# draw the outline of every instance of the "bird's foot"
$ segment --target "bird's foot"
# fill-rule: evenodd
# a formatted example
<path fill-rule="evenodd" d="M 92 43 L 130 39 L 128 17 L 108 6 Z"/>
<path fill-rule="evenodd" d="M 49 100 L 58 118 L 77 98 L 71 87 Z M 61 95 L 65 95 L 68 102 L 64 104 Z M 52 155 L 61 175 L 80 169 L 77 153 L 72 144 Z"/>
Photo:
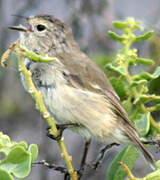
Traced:
<path fill-rule="evenodd" d="M 78 176 L 78 180 L 80 180 L 83 175 L 84 169 L 85 168 L 81 169 L 81 168 L 77 170 L 76 171 Z M 71 178 L 69 172 L 67 171 L 64 176 L 64 180 L 70 180 Z"/>
<path fill-rule="evenodd" d="M 47 127 L 46 131 L 47 129 L 47 136 L 52 139 L 57 141 L 61 139 L 62 137 L 63 131 L 67 128 L 72 128 L 80 126 L 79 124 L 73 123 L 70 123 L 66 124 L 57 124 L 56 126 L 58 130 L 58 136 L 56 137 L 51 134 L 50 133 L 50 128 L 52 127 L 48 126 L 50 127 Z"/>

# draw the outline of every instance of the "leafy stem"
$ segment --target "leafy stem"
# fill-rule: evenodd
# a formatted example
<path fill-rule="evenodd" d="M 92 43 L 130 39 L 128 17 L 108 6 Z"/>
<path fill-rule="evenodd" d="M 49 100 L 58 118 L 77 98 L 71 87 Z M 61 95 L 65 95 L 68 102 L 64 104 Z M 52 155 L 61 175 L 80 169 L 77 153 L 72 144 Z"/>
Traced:
<path fill-rule="evenodd" d="M 35 101 L 36 105 L 36 109 L 40 111 L 44 118 L 47 122 L 50 127 L 50 134 L 51 134 L 55 137 L 59 136 L 58 135 L 58 131 L 56 127 L 56 123 L 54 119 L 50 116 L 50 114 L 44 104 L 43 100 L 43 96 L 41 92 L 36 89 L 32 80 L 32 76 L 31 72 L 27 70 L 24 64 L 24 57 L 26 57 L 32 61 L 36 61 L 46 63 L 46 62 L 55 61 L 56 59 L 57 58 L 46 57 L 40 56 L 33 52 L 28 50 L 20 44 L 20 40 L 18 40 L 17 43 L 13 43 L 7 51 L 3 54 L 1 62 L 1 64 L 4 68 L 6 66 L 5 63 L 8 58 L 13 51 L 14 51 L 17 53 L 19 61 L 19 70 L 23 75 L 25 79 L 26 83 L 26 84 L 29 88 L 29 92 L 33 97 Z M 66 147 L 64 143 L 64 139 L 63 137 L 59 140 L 57 140 L 57 142 L 61 151 L 61 155 L 65 162 L 68 169 L 69 174 L 71 175 L 72 180 L 77 180 L 77 174 L 72 165 L 72 159 L 70 155 L 68 153 Z"/>
<path fill-rule="evenodd" d="M 141 67 L 141 71 L 138 71 L 137 65 L 151 66 L 154 62 L 153 60 L 144 58 L 138 57 L 137 49 L 132 48 L 132 44 L 139 41 L 145 40 L 151 37 L 154 31 L 150 31 L 138 36 L 135 34 L 135 30 L 143 31 L 143 27 L 140 25 L 140 21 L 136 21 L 132 18 L 128 18 L 126 21 L 122 22 L 117 21 L 112 23 L 114 27 L 123 31 L 123 33 L 121 36 L 115 33 L 116 32 L 109 31 L 109 36 L 114 40 L 120 42 L 123 46 L 121 50 L 117 54 L 115 61 L 106 65 L 106 69 L 114 73 L 118 78 L 111 77 L 110 81 L 119 95 L 122 101 L 124 107 L 128 113 L 130 119 L 132 120 L 141 136 L 146 137 L 149 135 L 156 136 L 154 137 L 159 138 L 160 130 L 160 126 L 154 119 L 151 113 L 157 110 L 160 110 L 160 96 L 153 94 L 149 94 L 149 81 L 158 78 L 160 75 L 160 67 L 157 67 L 155 71 L 151 75 L 151 73 L 145 71 Z M 107 175 L 107 180 L 123 180 L 127 174 L 130 180 L 146 180 L 159 179 L 160 175 L 160 169 L 152 173 L 147 175 L 143 178 L 135 178 L 129 168 L 132 168 L 137 158 L 137 151 L 133 147 L 129 145 L 122 150 L 115 158 L 109 168 Z M 120 161 L 122 161 L 121 165 L 125 170 L 126 173 L 124 173 L 123 169 L 117 165 Z"/>
<path fill-rule="evenodd" d="M 120 42 L 123 46 L 123 47 L 118 53 L 115 61 L 111 64 L 107 64 L 106 67 L 109 70 L 119 74 L 119 75 L 124 78 L 120 82 L 119 79 L 117 83 L 121 83 L 125 86 L 125 93 L 126 95 L 124 104 L 125 104 L 126 111 L 127 110 L 132 121 L 137 121 L 141 119 L 142 118 L 143 120 L 142 114 L 147 114 L 148 112 L 152 112 L 160 109 L 160 100 L 159 96 L 153 95 L 148 94 L 149 89 L 148 88 L 148 80 L 157 79 L 160 75 L 160 67 L 157 67 L 157 68 L 153 74 L 146 72 L 140 73 L 142 72 L 133 72 L 130 67 L 132 66 L 136 66 L 137 64 L 150 65 L 151 65 L 155 62 L 152 60 L 138 57 L 137 50 L 138 49 L 132 48 L 131 49 L 132 44 L 141 40 L 145 40 L 152 36 L 153 32 L 153 31 L 146 32 L 145 34 L 138 36 L 135 35 L 135 30 L 138 29 L 143 32 L 143 28 L 144 27 L 140 26 L 140 21 L 136 21 L 132 18 L 128 18 L 125 22 L 118 22 L 120 21 L 113 22 L 114 27 L 124 31 L 124 35 L 120 36 L 114 32 L 110 31 L 109 35 L 112 39 Z M 160 132 L 160 126 L 156 123 L 151 114 L 149 115 L 153 118 L 148 117 L 150 122 L 150 123 L 159 134 Z M 156 103 L 157 104 L 152 105 L 152 107 L 147 108 L 146 104 L 151 101 Z M 141 131 L 141 128 L 145 128 L 136 126 L 138 130 Z M 137 112 L 137 109 L 139 109 L 139 113 L 137 114 L 133 112 Z M 130 112 L 128 111 L 128 107 L 130 107 Z M 146 135 L 146 132 L 142 135 Z M 149 132 L 149 128 L 148 130 L 147 135 Z M 116 89 L 118 93 L 118 91 L 120 90 Z M 113 87 L 115 83 L 116 84 L 114 81 Z M 140 123 L 136 123 L 136 125 L 138 124 Z M 147 118 L 146 121 L 148 122 Z M 141 118 L 140 116 L 141 113 Z"/>

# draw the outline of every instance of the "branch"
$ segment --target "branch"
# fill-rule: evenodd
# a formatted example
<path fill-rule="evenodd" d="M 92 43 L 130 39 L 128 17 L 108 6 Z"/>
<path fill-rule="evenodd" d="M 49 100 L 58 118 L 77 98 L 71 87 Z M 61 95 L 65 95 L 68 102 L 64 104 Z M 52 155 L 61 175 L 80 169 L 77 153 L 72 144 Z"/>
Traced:
<path fill-rule="evenodd" d="M 122 162 L 121 162 L 118 164 L 124 168 L 124 170 L 128 176 L 129 178 L 129 180 L 141 180 L 139 178 L 135 178 L 132 173 L 130 169 L 129 169 L 127 165 Z"/>
<path fill-rule="evenodd" d="M 24 64 L 24 56 L 32 61 L 45 62 L 55 61 L 57 59 L 55 58 L 45 57 L 38 55 L 37 54 L 33 52 L 28 50 L 20 44 L 20 40 L 18 40 L 17 43 L 13 43 L 7 51 L 3 54 L 1 62 L 2 67 L 6 67 L 6 65 L 5 63 L 9 57 L 12 52 L 14 51 L 17 53 L 19 61 L 19 70 L 23 75 L 27 85 L 29 88 L 29 92 L 33 97 L 36 103 L 36 109 L 40 111 L 44 118 L 47 122 L 50 127 L 50 134 L 57 138 L 58 134 L 58 131 L 56 126 L 56 122 L 50 115 L 50 114 L 44 104 L 43 100 L 43 96 L 41 92 L 36 89 L 32 80 L 32 76 L 31 72 L 27 70 Z M 66 164 L 67 168 L 72 180 L 77 180 L 77 173 L 74 169 L 72 165 L 72 159 L 70 155 L 68 153 L 66 147 L 64 143 L 64 138 L 62 137 L 61 139 L 57 141 L 58 144 L 61 151 L 61 155 L 64 160 Z"/>

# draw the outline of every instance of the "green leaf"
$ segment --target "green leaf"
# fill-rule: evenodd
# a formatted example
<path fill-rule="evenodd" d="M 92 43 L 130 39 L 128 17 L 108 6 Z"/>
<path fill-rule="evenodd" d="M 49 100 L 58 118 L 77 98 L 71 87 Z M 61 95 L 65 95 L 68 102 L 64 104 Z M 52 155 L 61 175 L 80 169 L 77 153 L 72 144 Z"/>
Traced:
<path fill-rule="evenodd" d="M 147 72 L 142 72 L 144 73 L 141 73 L 137 75 L 133 76 L 133 80 L 136 81 L 143 80 L 141 79 L 151 80 L 152 79 L 152 75 L 151 74 Z"/>
<path fill-rule="evenodd" d="M 0 152 L 5 153 L 3 154 L 8 155 L 11 149 L 9 148 L 11 147 L 3 147 L 5 148 L 0 148 Z"/>
<path fill-rule="evenodd" d="M 145 179 L 148 180 L 160 180 L 160 169 L 159 169 L 155 171 L 146 175 Z"/>
<path fill-rule="evenodd" d="M 126 146 L 115 158 L 109 168 L 107 173 L 107 177 L 106 180 L 124 180 L 124 179 L 126 175 L 126 173 L 122 167 L 118 165 L 119 162 L 123 162 L 124 163 L 131 169 L 133 166 L 135 162 L 139 155 L 139 154 L 136 149 L 133 145 L 128 145 L 130 146 Z"/>
<path fill-rule="evenodd" d="M 113 77 L 109 79 L 112 85 L 117 93 L 121 98 L 126 96 L 126 92 L 127 94 L 126 89 L 126 84 L 121 80 L 119 79 L 121 78 L 117 78 Z"/>
<path fill-rule="evenodd" d="M 111 71 L 119 74 L 123 76 L 126 76 L 126 72 L 124 67 L 119 67 L 121 66 L 116 67 L 114 66 L 110 63 L 109 63 L 104 67 L 107 69 Z"/>
<path fill-rule="evenodd" d="M 20 164 L 16 165 L 14 169 L 12 169 L 12 173 L 15 177 L 19 178 L 23 178 L 29 175 L 29 174 L 31 170 L 31 156 L 29 156 L 27 160 L 27 161 L 24 162 Z"/>
<path fill-rule="evenodd" d="M 18 143 L 16 142 L 12 142 L 12 143 L 14 147 L 19 146 L 21 146 L 25 149 L 27 149 L 28 145 L 25 141 L 22 141 Z"/>
<path fill-rule="evenodd" d="M 135 30 L 136 28 L 140 30 L 140 31 L 144 31 L 144 27 L 143 27 L 137 24 L 141 24 L 140 20 L 138 23 L 138 20 L 136 25 L 135 26 Z"/>
<path fill-rule="evenodd" d="M 153 94 L 154 95 L 140 95 L 139 98 L 135 101 L 137 102 L 137 100 L 140 101 L 144 103 L 151 101 L 152 102 L 160 102 L 160 96 L 157 96 Z"/>
<path fill-rule="evenodd" d="M 137 75 L 133 76 L 133 80 L 136 81 L 142 80 L 143 79 L 150 80 L 157 79 L 160 75 L 160 67 L 157 67 L 154 73 L 153 74 L 147 73 L 149 72 L 144 72 Z"/>
<path fill-rule="evenodd" d="M 143 84 L 146 84 L 148 81 L 144 79 L 137 81 L 133 81 L 131 85 L 131 87 L 137 86 L 136 87 Z"/>
<path fill-rule="evenodd" d="M 124 29 L 128 27 L 128 23 L 126 22 L 114 21 L 113 24 L 114 27 L 118 29 Z"/>
<path fill-rule="evenodd" d="M 148 133 L 150 129 L 150 112 L 148 112 L 148 113 L 141 116 L 141 119 L 137 120 L 134 121 L 135 125 L 136 128 L 141 136 L 146 136 Z"/>
<path fill-rule="evenodd" d="M 150 65 L 153 65 L 154 63 L 154 61 L 150 59 L 140 58 L 136 58 L 135 62 L 143 65 L 148 65 L 146 66 Z"/>
<path fill-rule="evenodd" d="M 152 75 L 152 79 L 155 79 L 159 77 L 160 75 L 160 66 L 158 66 L 155 71 Z"/>
<path fill-rule="evenodd" d="M 22 46 L 20 47 L 23 51 L 25 57 L 26 57 L 32 61 L 37 62 L 45 62 L 43 63 L 47 62 L 45 63 L 55 61 L 58 59 L 54 57 L 50 57 L 39 55 L 34 52 L 29 50 L 24 46 L 20 45 Z"/>
<path fill-rule="evenodd" d="M 7 157 L 0 163 L 0 165 L 5 163 L 9 163 L 16 164 L 21 163 L 25 161 L 26 161 L 27 157 L 28 159 L 28 153 L 23 149 L 25 148 L 20 147 L 16 146 L 18 147 L 13 148 L 8 155 L 9 156 L 5 156 Z"/>
<path fill-rule="evenodd" d="M 144 35 L 138 36 L 136 37 L 135 42 L 138 42 L 139 41 L 148 39 L 153 35 L 154 31 L 148 31 L 150 32 L 146 32 Z"/>
<path fill-rule="evenodd" d="M 6 171 L 2 169 L 0 169 L 0 180 L 14 180 L 10 174 Z"/>
<path fill-rule="evenodd" d="M 11 145 L 9 136 L 5 135 L 1 132 L 0 133 L 0 148 L 5 147 L 3 146 L 7 147 L 5 146 Z"/>
<path fill-rule="evenodd" d="M 10 140 L 9 136 L 5 135 L 1 132 L 0 133 L 0 152 L 4 153 L 6 156 L 10 151 L 11 146 L 12 148 L 12 144 Z"/>
<path fill-rule="evenodd" d="M 0 168 L 5 170 L 9 172 L 10 173 L 14 174 L 14 176 L 18 178 L 22 178 L 26 177 L 29 173 L 30 172 L 31 160 L 31 155 L 28 151 L 27 153 L 24 148 L 20 146 L 16 146 L 16 147 L 12 149 L 3 161 L 1 161 L 0 166 Z"/>
<path fill-rule="evenodd" d="M 128 99 L 123 101 L 122 104 L 128 114 L 130 114 L 132 109 L 132 105 L 133 105 L 130 100 L 130 98 L 128 98 Z"/>
<path fill-rule="evenodd" d="M 4 159 L 1 159 L 0 164 L 0 180 L 3 178 L 5 180 L 13 180 L 12 176 L 14 175 L 14 176 L 18 178 L 22 178 L 26 177 L 30 173 L 31 167 L 31 159 L 33 162 L 37 158 L 38 152 L 38 146 L 34 144 L 31 144 L 28 148 L 28 144 L 27 143 L 23 141 L 19 142 L 11 142 L 9 137 L 0 132 L 0 152 L 4 153 L 5 155 Z"/>
<path fill-rule="evenodd" d="M 113 40 L 120 41 L 121 42 L 125 40 L 125 38 L 121 36 L 120 36 L 115 33 L 111 31 L 108 31 L 108 33 L 109 37 Z"/>
<path fill-rule="evenodd" d="M 151 107 L 147 108 L 147 109 L 149 112 L 158 111 L 160 110 L 160 103 L 158 104 L 157 104 Z"/>
<path fill-rule="evenodd" d="M 31 162 L 33 162 L 37 159 L 38 153 L 38 146 L 35 144 L 31 144 L 29 147 L 28 151 L 31 153 L 31 159 L 32 157 Z"/>

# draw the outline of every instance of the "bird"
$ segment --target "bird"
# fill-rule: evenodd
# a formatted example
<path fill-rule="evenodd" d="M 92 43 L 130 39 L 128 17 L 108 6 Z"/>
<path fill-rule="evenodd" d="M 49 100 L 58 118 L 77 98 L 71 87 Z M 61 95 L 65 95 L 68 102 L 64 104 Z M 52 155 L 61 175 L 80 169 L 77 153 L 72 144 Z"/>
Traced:
<path fill-rule="evenodd" d="M 23 25 L 9 27 L 12 29 L 19 31 L 22 45 L 34 52 L 41 55 L 58 58 L 57 60 L 52 62 L 47 63 L 33 62 L 26 58 L 25 58 L 24 62 L 27 68 L 32 74 L 32 79 L 36 88 L 43 94 L 45 104 L 52 117 L 55 119 L 58 125 L 71 123 L 73 125 L 70 129 L 78 133 L 88 142 L 93 138 L 100 142 L 106 143 L 108 140 L 120 144 L 133 144 L 141 153 L 154 171 L 156 167 L 154 158 L 141 141 L 136 128 L 130 120 L 125 110 L 122 105 L 119 97 L 115 91 L 104 73 L 80 48 L 73 36 L 71 28 L 63 22 L 50 15 L 41 14 L 24 18 L 27 23 L 27 27 L 21 26 Z M 28 91 L 23 75 L 21 74 L 22 83 L 27 91 Z"/>

